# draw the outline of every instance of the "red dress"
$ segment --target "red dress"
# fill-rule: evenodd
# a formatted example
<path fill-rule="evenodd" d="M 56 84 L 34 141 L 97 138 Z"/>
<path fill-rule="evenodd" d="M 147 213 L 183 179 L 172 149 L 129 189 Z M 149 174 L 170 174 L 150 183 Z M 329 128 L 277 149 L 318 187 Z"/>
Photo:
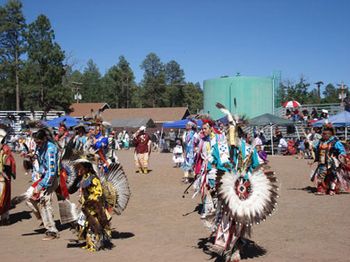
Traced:
<path fill-rule="evenodd" d="M 10 205 L 11 199 L 11 176 L 15 178 L 16 173 L 16 169 L 15 160 L 12 154 L 11 150 L 7 145 L 3 145 L 3 147 L 1 151 L 0 152 L 0 158 L 1 156 L 0 163 L 0 215 L 1 215 L 7 212 L 10 208 L 11 204 Z M 6 169 L 5 166 L 9 166 Z"/>

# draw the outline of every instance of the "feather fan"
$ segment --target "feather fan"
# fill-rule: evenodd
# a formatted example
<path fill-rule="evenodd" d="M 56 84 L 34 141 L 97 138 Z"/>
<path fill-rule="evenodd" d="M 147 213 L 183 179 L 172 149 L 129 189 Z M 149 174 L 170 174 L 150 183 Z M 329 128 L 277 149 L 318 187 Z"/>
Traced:
<path fill-rule="evenodd" d="M 112 185 L 115 191 L 116 195 L 115 207 L 114 209 L 117 214 L 120 215 L 127 205 L 131 194 L 127 177 L 120 163 L 111 163 L 108 170 L 107 174 L 100 177 L 102 184 L 104 184 L 108 183 Z"/>

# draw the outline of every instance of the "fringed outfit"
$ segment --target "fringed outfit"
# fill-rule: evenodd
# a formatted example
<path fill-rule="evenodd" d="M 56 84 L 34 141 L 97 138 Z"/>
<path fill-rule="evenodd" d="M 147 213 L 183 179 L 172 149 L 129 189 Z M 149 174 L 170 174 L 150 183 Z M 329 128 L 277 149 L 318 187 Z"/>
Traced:
<path fill-rule="evenodd" d="M 31 208 L 38 219 L 42 219 L 44 226 L 47 230 L 46 235 L 57 236 L 58 231 L 55 225 L 54 218 L 53 208 L 52 203 L 52 198 L 55 191 L 59 186 L 58 175 L 58 149 L 56 145 L 50 141 L 46 141 L 48 142 L 41 147 L 37 149 L 37 153 L 39 165 L 39 173 L 41 174 L 41 178 L 32 185 L 33 189 L 35 188 L 39 193 L 31 197 L 27 203 L 30 208 Z"/>
<path fill-rule="evenodd" d="M 105 207 L 105 202 L 103 194 L 103 190 L 100 179 L 94 174 L 90 173 L 84 175 L 80 183 L 81 192 L 81 196 L 80 201 L 82 205 L 82 212 L 84 215 L 84 219 L 77 220 L 80 225 L 79 236 L 80 239 L 86 239 L 86 244 L 85 248 L 91 251 L 97 251 L 101 249 L 110 248 L 112 247 L 112 243 L 110 241 L 111 235 L 110 224 L 109 222 L 111 218 Z"/>
<path fill-rule="evenodd" d="M 194 166 L 196 158 L 196 148 L 199 142 L 199 138 L 197 133 L 192 130 L 190 130 L 185 133 L 183 138 L 184 148 L 184 161 L 182 165 L 182 168 L 184 172 L 184 179 L 193 178 Z"/>
<path fill-rule="evenodd" d="M 249 213 L 249 209 L 258 198 L 258 194 L 254 197 L 252 197 L 253 188 L 252 183 L 252 172 L 259 164 L 258 155 L 255 149 L 254 149 L 243 140 L 240 140 L 238 146 L 232 146 L 231 148 L 232 170 L 224 173 L 218 182 L 218 204 L 216 218 L 211 230 L 215 230 L 215 241 L 214 245 L 223 251 L 230 259 L 230 261 L 240 261 L 240 255 L 239 250 L 241 243 L 241 238 L 245 236 L 245 234 L 250 235 L 250 221 L 248 225 L 241 223 L 240 217 L 235 214 L 238 209 L 241 215 L 245 212 Z M 259 173 L 260 178 L 264 178 L 264 173 Z M 254 188 L 254 193 L 258 192 L 258 188 Z M 258 176 L 256 180 L 260 180 Z"/>
<path fill-rule="evenodd" d="M 203 208 L 201 213 L 203 218 L 204 218 L 216 211 L 217 196 L 216 198 L 217 182 L 219 179 L 221 174 L 229 170 L 231 166 L 229 160 L 229 150 L 225 135 L 220 133 L 211 133 L 211 136 L 202 136 L 198 148 L 198 152 L 195 167 L 196 181 L 194 185 L 196 194 L 200 192 L 202 200 Z"/>
<path fill-rule="evenodd" d="M 311 180 L 316 182 L 317 186 L 317 194 L 333 194 L 339 192 L 339 184 L 338 173 L 340 165 L 339 159 L 339 155 L 346 156 L 346 152 L 344 147 L 340 141 L 336 137 L 332 136 L 329 140 L 325 141 L 322 139 L 316 144 L 314 148 L 315 152 L 315 160 L 318 164 L 317 168 L 314 174 L 311 178 Z"/>
<path fill-rule="evenodd" d="M 4 145 L 0 151 L 0 219 L 0 223 L 5 224 L 9 224 L 9 212 L 11 205 L 11 178 L 16 178 L 16 168 L 15 161 L 10 148 L 6 145 Z"/>
<path fill-rule="evenodd" d="M 217 107 L 226 114 L 229 122 L 228 134 L 228 138 L 222 133 L 215 128 L 214 122 L 209 119 L 202 119 L 203 123 L 207 125 L 203 129 L 203 134 L 210 134 L 207 136 L 202 135 L 199 145 L 195 166 L 195 171 L 197 178 L 194 184 L 195 194 L 200 193 L 202 198 L 203 209 L 201 218 L 205 225 L 210 229 L 215 240 L 212 251 L 220 253 L 223 257 L 223 261 L 235 262 L 240 260 L 240 248 L 244 241 L 243 237 L 250 235 L 251 228 L 253 224 L 257 224 L 266 219 L 272 212 L 277 204 L 277 180 L 272 172 L 264 172 L 259 163 L 259 156 L 255 148 L 248 145 L 244 139 L 239 137 L 245 137 L 242 129 L 233 118 L 230 112 L 222 105 L 217 102 Z M 266 156 L 260 155 L 264 163 L 266 160 Z M 211 128 L 211 132 L 207 132 L 208 128 Z"/>
<path fill-rule="evenodd" d="M 99 157 L 99 161 L 98 166 L 102 173 L 107 173 L 108 168 L 109 164 L 107 160 L 106 155 L 108 148 L 108 138 L 102 135 L 102 133 L 101 131 L 96 135 L 94 137 L 93 149 L 95 150 Z"/>

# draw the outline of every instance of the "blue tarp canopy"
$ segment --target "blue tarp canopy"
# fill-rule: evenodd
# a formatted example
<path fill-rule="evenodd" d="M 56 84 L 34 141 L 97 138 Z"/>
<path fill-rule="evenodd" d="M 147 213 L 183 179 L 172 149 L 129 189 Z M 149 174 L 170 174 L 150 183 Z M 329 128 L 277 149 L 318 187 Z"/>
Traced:
<path fill-rule="evenodd" d="M 44 122 L 50 127 L 59 127 L 59 125 L 62 121 L 68 127 L 72 127 L 78 125 L 79 121 L 79 120 L 73 117 L 66 115 L 67 116 L 63 116 Z"/>
<path fill-rule="evenodd" d="M 329 117 L 328 122 L 332 124 L 333 126 L 338 127 L 345 127 L 345 126 L 349 127 L 350 125 L 350 112 L 346 111 L 344 111 Z M 321 127 L 324 125 L 325 119 L 323 119 L 313 123 L 313 126 L 317 127 Z"/>
<path fill-rule="evenodd" d="M 181 120 L 175 121 L 163 123 L 163 128 L 174 128 L 183 129 L 187 126 L 185 125 L 191 120 L 187 119 L 185 119 Z M 197 124 L 198 127 L 201 127 L 202 125 L 202 121 L 200 120 L 195 120 Z"/>

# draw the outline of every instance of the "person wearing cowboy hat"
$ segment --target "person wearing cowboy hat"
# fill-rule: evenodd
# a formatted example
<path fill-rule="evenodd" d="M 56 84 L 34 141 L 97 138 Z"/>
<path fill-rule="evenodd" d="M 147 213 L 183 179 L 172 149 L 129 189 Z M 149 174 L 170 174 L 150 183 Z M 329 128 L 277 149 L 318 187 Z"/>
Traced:
<path fill-rule="evenodd" d="M 10 225 L 9 215 L 9 211 L 11 206 L 11 176 L 14 180 L 16 177 L 16 169 L 15 160 L 12 154 L 11 150 L 9 146 L 5 144 L 5 138 L 7 133 L 4 129 L 0 129 L 0 225 Z"/>
<path fill-rule="evenodd" d="M 145 132 L 146 128 L 145 126 L 141 126 L 138 131 L 137 130 L 133 136 L 133 143 L 135 146 L 135 152 L 134 157 L 135 161 L 135 165 L 141 175 L 141 173 L 147 174 L 148 172 L 148 166 L 149 156 L 151 153 L 151 143 L 150 136 Z"/>

